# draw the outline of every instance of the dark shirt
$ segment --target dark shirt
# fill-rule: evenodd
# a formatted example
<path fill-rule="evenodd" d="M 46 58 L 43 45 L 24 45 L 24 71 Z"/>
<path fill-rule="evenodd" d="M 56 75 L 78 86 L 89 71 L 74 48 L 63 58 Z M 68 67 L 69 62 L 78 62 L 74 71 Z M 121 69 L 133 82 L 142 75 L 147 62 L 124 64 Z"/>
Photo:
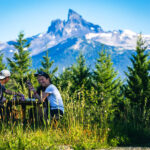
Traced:
<path fill-rule="evenodd" d="M 3 94 L 6 90 L 4 86 L 0 83 L 0 103 L 1 103 L 3 98 Z"/>
<path fill-rule="evenodd" d="M 40 86 L 37 88 L 37 92 L 40 96 L 42 91 L 43 92 L 44 92 L 46 88 L 41 86 Z"/>

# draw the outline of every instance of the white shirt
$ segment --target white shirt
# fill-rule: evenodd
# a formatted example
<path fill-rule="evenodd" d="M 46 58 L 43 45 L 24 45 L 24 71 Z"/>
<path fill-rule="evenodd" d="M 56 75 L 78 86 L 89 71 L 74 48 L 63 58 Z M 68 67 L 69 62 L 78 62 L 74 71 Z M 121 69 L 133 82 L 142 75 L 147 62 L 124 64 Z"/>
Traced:
<path fill-rule="evenodd" d="M 45 93 L 49 93 L 50 94 L 47 98 L 50 104 L 50 108 L 53 109 L 59 109 L 63 111 L 64 113 L 64 108 L 62 98 L 60 94 L 60 93 L 55 85 L 51 84 L 46 88 Z"/>

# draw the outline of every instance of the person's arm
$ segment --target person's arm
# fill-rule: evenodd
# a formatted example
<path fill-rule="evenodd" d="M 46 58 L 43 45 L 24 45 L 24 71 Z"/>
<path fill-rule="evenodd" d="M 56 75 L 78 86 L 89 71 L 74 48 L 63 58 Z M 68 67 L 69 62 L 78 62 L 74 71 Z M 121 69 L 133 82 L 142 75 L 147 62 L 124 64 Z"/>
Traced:
<path fill-rule="evenodd" d="M 43 92 L 42 94 L 42 98 L 43 102 L 45 102 L 46 98 L 51 94 Z"/>
<path fill-rule="evenodd" d="M 42 92 L 42 93 L 41 97 L 35 90 L 34 95 L 34 97 L 41 101 L 42 102 L 43 101 L 44 103 L 45 99 L 49 96 L 49 93 Z"/>
<path fill-rule="evenodd" d="M 2 103 L 5 103 L 6 102 L 6 98 L 4 97 L 3 96 Z"/>
<path fill-rule="evenodd" d="M 49 93 L 42 92 L 41 95 L 41 97 L 34 88 L 33 86 L 29 86 L 29 88 L 32 92 L 33 91 L 34 96 L 33 94 L 34 98 L 36 98 L 40 101 L 42 102 L 43 101 L 44 103 L 45 99 L 49 96 Z"/>
<path fill-rule="evenodd" d="M 11 95 L 23 96 L 23 94 L 19 93 L 17 93 L 13 91 L 7 89 L 6 88 L 5 93 Z"/>

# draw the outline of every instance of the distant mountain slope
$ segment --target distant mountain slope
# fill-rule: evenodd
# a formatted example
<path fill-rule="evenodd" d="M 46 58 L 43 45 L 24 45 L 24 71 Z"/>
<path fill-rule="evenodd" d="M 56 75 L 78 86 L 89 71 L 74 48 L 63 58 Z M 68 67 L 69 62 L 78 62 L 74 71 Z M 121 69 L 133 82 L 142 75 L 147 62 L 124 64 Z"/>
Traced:
<path fill-rule="evenodd" d="M 124 71 L 127 71 L 127 65 L 130 65 L 130 61 L 129 59 L 131 55 L 131 54 L 135 52 L 134 50 L 125 50 L 122 54 L 122 51 L 115 50 L 115 47 L 111 46 L 103 45 L 101 43 L 94 41 L 89 42 L 89 39 L 88 41 L 84 38 L 68 38 L 68 39 L 49 49 L 48 48 L 49 58 L 50 56 L 52 60 L 55 60 L 55 63 L 53 67 L 59 66 L 59 72 L 62 72 L 64 68 L 71 66 L 72 64 L 76 62 L 76 58 L 77 58 L 80 52 L 81 52 L 84 54 L 86 61 L 87 65 L 89 66 L 91 70 L 94 68 L 96 61 L 96 60 L 98 57 L 98 51 L 99 53 L 101 49 L 106 49 L 111 56 L 112 56 L 112 60 L 116 69 L 121 77 L 124 78 Z M 46 51 L 42 52 L 42 53 L 32 56 L 33 63 L 35 67 L 40 66 L 40 62 L 42 60 L 41 57 L 42 56 L 46 55 Z M 41 60 L 39 61 L 36 60 Z"/>

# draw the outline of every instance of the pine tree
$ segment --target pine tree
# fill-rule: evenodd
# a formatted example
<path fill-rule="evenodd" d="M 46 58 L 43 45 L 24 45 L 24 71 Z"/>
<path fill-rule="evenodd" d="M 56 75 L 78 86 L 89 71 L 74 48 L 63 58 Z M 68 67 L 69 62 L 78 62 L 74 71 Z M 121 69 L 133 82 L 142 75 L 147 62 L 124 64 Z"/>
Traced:
<path fill-rule="evenodd" d="M 121 82 L 120 78 L 117 78 L 118 73 L 114 70 L 112 61 L 111 60 L 111 56 L 105 51 L 107 50 L 102 50 L 99 54 L 99 58 L 97 59 L 97 63 L 96 63 L 94 72 L 93 76 L 95 89 L 97 91 L 97 95 L 99 95 L 99 98 L 98 103 L 100 104 L 105 98 L 110 97 L 113 101 L 115 103 L 117 102 L 118 96 L 120 93 L 120 88 L 122 83 Z"/>
<path fill-rule="evenodd" d="M 0 71 L 4 69 L 6 69 L 6 67 L 4 63 L 3 62 L 3 56 L 5 55 L 1 54 L 0 55 Z"/>
<path fill-rule="evenodd" d="M 88 87 L 89 81 L 90 72 L 88 67 L 86 66 L 85 59 L 82 53 L 80 53 L 79 57 L 77 59 L 77 64 L 72 65 L 71 69 L 72 73 L 72 82 L 73 88 L 72 86 L 73 91 L 80 89 L 84 86 L 84 87 Z"/>
<path fill-rule="evenodd" d="M 67 88 L 69 92 L 71 85 L 72 87 L 72 73 L 71 68 L 67 68 L 62 72 L 64 73 L 61 73 L 57 79 L 58 83 L 61 88 L 62 91 L 66 91 Z"/>
<path fill-rule="evenodd" d="M 30 72 L 31 63 L 31 59 L 29 55 L 30 55 L 29 51 L 27 50 L 30 45 L 27 41 L 28 40 L 24 39 L 24 33 L 22 32 L 20 32 L 18 36 L 17 43 L 13 45 L 16 49 L 18 51 L 14 53 L 13 60 L 12 60 L 9 58 L 7 58 L 9 66 L 10 66 L 10 69 L 12 73 L 12 78 L 14 78 L 18 84 L 19 82 L 23 89 L 23 79 L 28 75 L 26 74 Z"/>
<path fill-rule="evenodd" d="M 128 98 L 130 102 L 131 110 L 132 110 L 136 120 L 144 123 L 144 121 L 148 112 L 150 104 L 149 101 L 149 90 L 150 92 L 149 83 L 149 66 L 150 62 L 148 59 L 149 54 L 147 53 L 146 52 L 147 46 L 145 46 L 145 42 L 143 40 L 141 35 L 138 37 L 136 49 L 136 54 L 133 54 L 130 60 L 131 60 L 132 64 L 132 67 L 128 67 L 128 73 L 126 73 L 127 77 L 127 83 L 126 87 L 125 92 L 126 97 Z"/>
<path fill-rule="evenodd" d="M 51 71 L 52 64 L 53 66 L 54 61 L 50 61 L 50 57 L 48 55 L 48 51 L 47 49 L 46 56 L 43 56 L 43 59 L 45 60 L 41 61 L 42 67 L 41 66 L 40 70 L 45 72 L 49 74 L 51 79 L 53 80 L 54 76 L 55 72 L 56 73 L 58 69 L 58 67 L 56 67 L 52 70 Z"/>
<path fill-rule="evenodd" d="M 89 107 L 95 106 L 94 107 L 94 112 L 92 108 L 91 111 L 93 113 L 94 119 L 93 119 L 99 126 L 99 127 L 104 129 L 105 130 L 108 126 L 108 121 L 110 125 L 115 118 L 118 118 L 119 110 L 120 109 L 119 106 L 120 102 L 122 99 L 122 97 L 120 93 L 121 82 L 120 78 L 117 78 L 118 73 L 114 70 L 112 60 L 111 62 L 111 57 L 106 50 L 103 50 L 97 54 L 99 54 L 99 57 L 95 65 L 95 69 L 93 71 L 93 89 L 94 95 L 92 92 L 93 97 L 89 102 Z"/>

